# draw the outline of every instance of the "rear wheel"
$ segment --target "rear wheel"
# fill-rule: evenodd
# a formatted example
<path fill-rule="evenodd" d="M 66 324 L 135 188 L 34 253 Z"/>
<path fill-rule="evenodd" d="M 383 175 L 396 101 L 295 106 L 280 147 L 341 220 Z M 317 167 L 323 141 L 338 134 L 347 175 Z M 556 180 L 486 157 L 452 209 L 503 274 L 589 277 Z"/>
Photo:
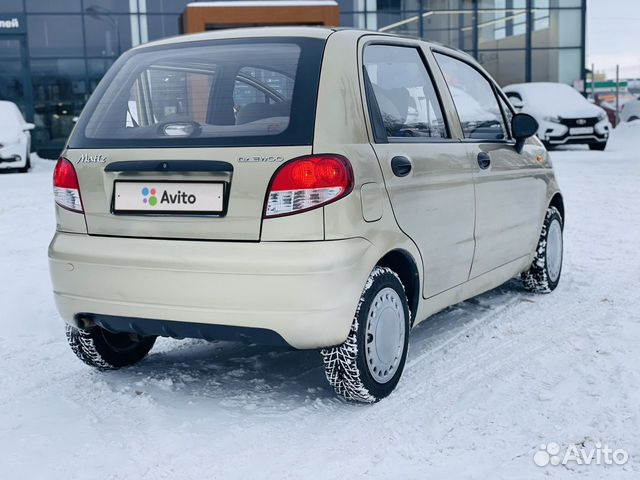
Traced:
<path fill-rule="evenodd" d="M 100 370 L 107 370 L 116 369 L 137 363 L 145 357 L 154 345 L 156 337 L 141 337 L 135 334 L 123 333 L 112 333 L 98 326 L 85 329 L 79 329 L 66 324 L 66 334 L 70 347 L 77 357 L 85 363 Z"/>
<path fill-rule="evenodd" d="M 553 207 L 549 207 L 547 211 L 538 243 L 534 260 L 528 270 L 522 274 L 522 277 L 525 288 L 535 293 L 549 293 L 553 291 L 559 283 L 562 269 L 563 255 L 563 220 L 557 208 Z"/>
<path fill-rule="evenodd" d="M 599 143 L 595 143 L 589 144 L 589 146 L 590 150 L 600 151 L 604 151 L 606 147 L 607 143 L 608 142 L 603 142 Z"/>
<path fill-rule="evenodd" d="M 375 402 L 389 395 L 395 388 L 401 376 L 406 359 L 410 326 L 410 314 L 404 288 L 397 274 L 388 268 L 376 267 L 371 274 L 362 293 L 347 340 L 339 346 L 323 349 L 321 353 L 323 357 L 327 379 L 338 394 L 349 400 L 371 403 Z"/>

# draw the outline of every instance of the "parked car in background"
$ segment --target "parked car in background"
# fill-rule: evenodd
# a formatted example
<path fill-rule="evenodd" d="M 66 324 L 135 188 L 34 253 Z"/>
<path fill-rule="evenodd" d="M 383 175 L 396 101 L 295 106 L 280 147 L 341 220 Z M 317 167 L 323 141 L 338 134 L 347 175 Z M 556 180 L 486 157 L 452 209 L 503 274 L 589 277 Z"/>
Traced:
<path fill-rule="evenodd" d="M 605 111 L 600 107 L 591 103 L 573 88 L 565 84 L 540 82 L 505 86 L 504 91 L 510 100 L 516 111 L 530 114 L 539 122 L 538 136 L 548 148 L 560 145 L 573 144 L 588 144 L 591 150 L 604 150 L 612 127 Z"/>
<path fill-rule="evenodd" d="M 36 125 L 26 122 L 16 104 L 8 101 L 0 101 L 0 170 L 14 169 L 24 173 L 30 169 L 30 149 L 31 141 L 30 132 Z"/>
<path fill-rule="evenodd" d="M 327 378 L 338 394 L 353 401 L 374 402 L 392 393 L 404 369 L 411 328 L 440 310 L 522 275 L 527 290 L 548 294 L 559 284 L 562 266 L 564 203 L 546 150 L 535 134 L 539 126 L 532 116 L 515 113 L 495 82 L 473 58 L 459 51 L 412 39 L 355 30 L 290 27 L 226 30 L 158 41 L 134 48 L 117 59 L 86 105 L 54 171 L 57 230 L 48 251 L 54 295 L 73 351 L 83 362 L 102 370 L 120 368 L 143 360 L 158 336 L 222 339 L 321 350 Z"/>
<path fill-rule="evenodd" d="M 619 120 L 621 120 L 620 113 L 625 104 L 636 99 L 636 97 L 628 92 L 619 92 L 616 100 L 616 91 L 609 91 L 605 92 L 596 92 L 594 96 L 594 103 L 604 109 L 610 122 L 614 128 L 617 126 Z"/>
<path fill-rule="evenodd" d="M 629 122 L 633 121 L 640 120 L 640 99 L 634 99 L 634 100 L 627 102 L 622 106 L 620 114 L 620 120 L 625 122 Z"/>

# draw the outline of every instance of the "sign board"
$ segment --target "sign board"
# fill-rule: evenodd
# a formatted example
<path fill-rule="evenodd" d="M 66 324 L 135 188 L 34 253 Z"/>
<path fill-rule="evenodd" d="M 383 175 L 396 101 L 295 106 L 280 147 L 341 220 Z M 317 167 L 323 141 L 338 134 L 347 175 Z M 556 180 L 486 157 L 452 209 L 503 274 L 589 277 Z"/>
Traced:
<path fill-rule="evenodd" d="M 612 80 L 605 81 L 599 81 L 601 82 L 595 81 L 595 90 L 615 90 L 616 86 L 616 82 Z M 627 81 L 620 81 L 617 86 L 621 89 L 625 89 L 629 86 Z M 593 83 L 589 80 L 586 85 L 586 87 L 590 92 L 593 88 Z"/>
<path fill-rule="evenodd" d="M 340 22 L 340 11 L 338 3 L 334 0 L 224 0 L 220 1 L 201 1 L 187 4 L 182 16 L 182 33 L 192 33 L 225 28 L 257 26 L 289 26 L 298 25 L 321 26 L 338 26 Z"/>
<path fill-rule="evenodd" d="M 0 15 L 0 35 L 7 34 L 24 34 L 27 32 L 26 23 L 26 18 L 24 14 L 18 14 L 4 13 Z"/>

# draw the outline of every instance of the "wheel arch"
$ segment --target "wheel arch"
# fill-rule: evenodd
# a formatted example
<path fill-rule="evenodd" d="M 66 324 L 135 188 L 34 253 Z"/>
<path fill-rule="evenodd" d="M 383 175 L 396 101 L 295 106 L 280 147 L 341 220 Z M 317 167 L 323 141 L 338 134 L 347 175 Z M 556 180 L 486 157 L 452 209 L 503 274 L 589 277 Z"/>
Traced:
<path fill-rule="evenodd" d="M 553 207 L 557 208 L 559 212 L 562 219 L 562 227 L 566 223 L 565 216 L 565 209 L 563 196 L 560 192 L 556 192 L 551 199 L 550 204 L 549 202 L 549 207 Z"/>
<path fill-rule="evenodd" d="M 383 257 L 379 259 L 376 265 L 389 268 L 395 272 L 399 277 L 404 287 L 408 302 L 411 314 L 411 326 L 416 318 L 421 289 L 419 271 L 415 260 L 411 254 L 405 250 L 401 249 L 395 249 L 386 253 Z"/>

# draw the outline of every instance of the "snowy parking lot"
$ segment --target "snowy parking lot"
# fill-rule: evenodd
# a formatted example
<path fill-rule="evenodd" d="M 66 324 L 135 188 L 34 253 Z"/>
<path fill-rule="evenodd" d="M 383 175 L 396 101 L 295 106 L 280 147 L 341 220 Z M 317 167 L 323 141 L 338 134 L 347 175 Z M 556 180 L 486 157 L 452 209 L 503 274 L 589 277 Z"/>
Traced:
<path fill-rule="evenodd" d="M 219 342 L 160 340 L 148 358 L 135 367 L 107 373 L 96 372 L 80 362 L 70 351 L 51 295 L 46 250 L 55 227 L 50 180 L 54 162 L 36 159 L 31 173 L 0 175 L 0 478 L 128 479 L 267 478 L 497 479 L 570 478 L 640 478 L 640 153 L 640 122 L 619 128 L 605 153 L 580 148 L 551 152 L 566 204 L 565 263 L 561 285 L 552 295 L 538 296 L 526 293 L 518 280 L 438 314 L 413 330 L 406 370 L 395 394 L 373 406 L 349 404 L 336 398 L 326 382 L 318 352 L 299 352 Z M 629 452 L 626 465 L 535 465 L 534 454 L 552 442 L 563 450 L 573 444 L 590 449 L 600 444 Z"/>

